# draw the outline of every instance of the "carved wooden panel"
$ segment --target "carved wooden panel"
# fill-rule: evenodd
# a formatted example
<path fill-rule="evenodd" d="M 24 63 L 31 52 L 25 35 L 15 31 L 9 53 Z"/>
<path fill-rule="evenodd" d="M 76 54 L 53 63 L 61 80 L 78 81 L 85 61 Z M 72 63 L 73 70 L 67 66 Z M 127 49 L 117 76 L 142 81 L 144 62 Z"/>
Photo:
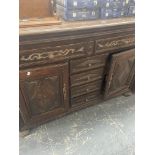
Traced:
<path fill-rule="evenodd" d="M 130 50 L 116 54 L 113 54 L 112 56 L 110 68 L 106 83 L 105 94 L 105 98 L 114 97 L 112 96 L 120 95 L 125 92 L 129 91 L 130 87 L 130 84 L 133 78 L 134 74 L 135 61 L 134 50 Z"/>
<path fill-rule="evenodd" d="M 67 110 L 69 105 L 68 100 L 68 65 L 66 64 L 61 64 L 63 65 L 50 66 L 38 68 L 24 70 L 20 71 L 20 87 L 25 103 L 19 103 L 23 105 L 21 105 L 21 112 L 26 113 L 27 113 L 29 118 L 26 119 L 28 120 L 32 119 L 31 120 L 35 122 L 35 121 L 39 119 L 42 120 L 46 120 L 56 115 L 58 115 L 66 111 Z M 25 117 L 27 117 L 26 114 Z"/>
<path fill-rule="evenodd" d="M 58 46 L 54 47 L 50 46 L 42 47 L 36 49 L 22 50 L 20 52 L 20 56 L 19 58 L 20 62 L 20 66 L 22 66 L 22 64 L 26 64 L 28 65 L 36 63 L 49 62 L 54 62 L 68 59 L 72 59 L 77 57 L 88 56 L 92 54 L 93 52 L 94 42 L 90 41 L 91 42 L 84 42 L 73 44 Z"/>
<path fill-rule="evenodd" d="M 134 35 L 131 35 L 127 36 L 114 37 L 110 38 L 102 39 L 96 41 L 96 53 L 104 52 L 109 50 L 120 49 L 125 47 L 132 46 L 135 44 L 135 37 Z"/>
<path fill-rule="evenodd" d="M 80 71 L 85 71 L 89 69 L 92 69 L 104 66 L 106 63 L 106 62 L 108 55 L 106 54 L 102 55 L 99 55 L 85 58 L 76 60 L 72 60 L 71 63 L 70 68 L 71 68 L 70 70 L 72 74 L 75 73 L 82 72 Z"/>
<path fill-rule="evenodd" d="M 51 77 L 44 77 L 40 79 L 31 80 L 29 81 L 25 81 L 24 85 L 25 89 L 25 93 L 27 94 L 29 101 L 31 101 L 31 104 L 29 105 L 33 116 L 34 115 L 35 115 L 50 111 L 55 108 L 61 106 L 61 102 L 59 96 L 60 91 L 59 88 L 60 88 L 59 83 L 59 78 L 58 76 L 55 76 Z"/>
<path fill-rule="evenodd" d="M 86 94 L 92 92 L 99 90 L 101 90 L 102 84 L 102 80 L 100 80 L 98 81 L 92 82 L 84 85 L 73 87 L 71 89 L 71 98 L 72 98 Z"/>
<path fill-rule="evenodd" d="M 71 86 L 73 86 L 71 87 L 80 85 L 95 81 L 102 79 L 104 75 L 104 68 L 101 68 L 93 70 L 78 74 L 75 74 L 71 76 Z"/>

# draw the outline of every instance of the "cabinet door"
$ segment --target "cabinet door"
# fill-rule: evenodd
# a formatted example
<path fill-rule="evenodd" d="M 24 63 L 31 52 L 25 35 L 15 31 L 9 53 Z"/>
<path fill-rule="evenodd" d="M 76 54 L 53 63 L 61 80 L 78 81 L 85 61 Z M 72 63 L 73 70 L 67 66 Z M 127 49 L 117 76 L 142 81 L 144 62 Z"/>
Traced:
<path fill-rule="evenodd" d="M 111 59 L 110 68 L 106 81 L 105 94 L 105 98 L 108 98 L 123 94 L 124 93 L 130 90 L 130 85 L 132 80 L 134 76 L 135 68 L 135 54 L 134 49 L 115 54 L 112 55 Z"/>
<path fill-rule="evenodd" d="M 20 71 L 20 111 L 23 118 L 24 122 L 27 126 L 35 125 L 35 123 L 41 123 L 66 112 L 69 106 L 68 91 L 68 64 L 62 64 L 60 65 L 52 66 L 36 68 L 34 69 L 24 70 Z"/>

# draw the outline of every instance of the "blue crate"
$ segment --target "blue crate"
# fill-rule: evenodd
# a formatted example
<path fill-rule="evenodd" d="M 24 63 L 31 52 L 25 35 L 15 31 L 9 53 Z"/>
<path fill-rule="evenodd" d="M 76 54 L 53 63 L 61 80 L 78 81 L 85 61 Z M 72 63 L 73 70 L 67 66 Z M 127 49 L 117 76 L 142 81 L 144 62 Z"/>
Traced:
<path fill-rule="evenodd" d="M 119 8 L 123 8 L 127 6 L 129 4 L 125 1 L 127 0 L 102 0 L 100 1 L 101 7 L 102 8 L 108 8 L 106 9 L 110 8 L 114 8 L 118 9 Z"/>
<path fill-rule="evenodd" d="M 130 6 L 135 6 L 135 0 L 127 0 Z"/>
<path fill-rule="evenodd" d="M 103 8 L 101 10 L 101 17 L 100 15 L 101 19 L 105 19 L 116 18 L 123 17 L 127 16 L 128 12 L 128 8 L 115 8 L 111 9 L 107 8 L 109 9 Z"/>
<path fill-rule="evenodd" d="M 106 19 L 114 17 L 113 16 L 112 9 L 108 9 L 102 8 L 101 10 L 101 14 L 100 15 L 101 19 Z"/>
<path fill-rule="evenodd" d="M 135 6 L 129 6 L 128 11 L 128 16 L 134 16 L 135 14 Z"/>
<path fill-rule="evenodd" d="M 62 6 L 68 9 L 80 9 L 85 8 L 89 9 L 92 8 L 90 9 L 100 7 L 100 1 L 102 0 L 56 0 L 56 2 L 57 4 Z"/>
<path fill-rule="evenodd" d="M 99 19 L 100 15 L 100 10 L 98 9 L 73 9 L 75 10 L 71 9 L 68 9 L 59 5 L 56 5 L 57 15 L 65 20 L 70 21 L 88 20 L 92 20 Z"/>

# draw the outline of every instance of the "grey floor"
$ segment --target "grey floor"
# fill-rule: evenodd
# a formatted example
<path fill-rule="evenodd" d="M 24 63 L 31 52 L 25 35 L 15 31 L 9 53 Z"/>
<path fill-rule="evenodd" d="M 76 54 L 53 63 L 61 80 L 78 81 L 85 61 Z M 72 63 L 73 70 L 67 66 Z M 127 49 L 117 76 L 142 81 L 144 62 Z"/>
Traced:
<path fill-rule="evenodd" d="M 31 134 L 25 137 L 20 137 L 19 148 L 20 155 L 134 155 L 134 139 L 135 135 L 134 128 L 134 115 L 135 117 L 134 95 L 129 97 L 118 97 L 97 105 L 88 108 L 74 113 L 57 120 L 48 123 L 32 130 Z"/>

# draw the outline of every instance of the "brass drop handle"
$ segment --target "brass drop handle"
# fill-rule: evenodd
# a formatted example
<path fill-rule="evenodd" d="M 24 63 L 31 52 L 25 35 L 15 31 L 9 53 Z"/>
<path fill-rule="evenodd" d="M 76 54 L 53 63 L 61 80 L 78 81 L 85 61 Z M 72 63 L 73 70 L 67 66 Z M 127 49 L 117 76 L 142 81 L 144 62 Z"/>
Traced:
<path fill-rule="evenodd" d="M 66 86 L 65 82 L 63 88 L 63 92 L 64 100 L 68 99 L 67 98 L 67 93 Z"/>

